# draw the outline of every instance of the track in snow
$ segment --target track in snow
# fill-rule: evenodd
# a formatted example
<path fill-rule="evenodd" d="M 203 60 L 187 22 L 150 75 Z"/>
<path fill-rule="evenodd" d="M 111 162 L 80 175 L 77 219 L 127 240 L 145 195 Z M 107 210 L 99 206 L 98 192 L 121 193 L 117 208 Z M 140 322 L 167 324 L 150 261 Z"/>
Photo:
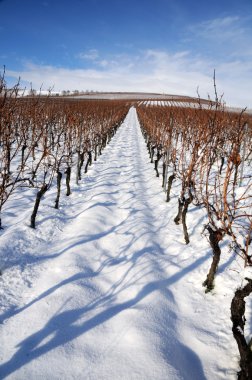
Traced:
<path fill-rule="evenodd" d="M 21 379 L 144 379 L 194 379 L 205 379 L 200 359 L 193 349 L 183 342 L 179 325 L 179 309 L 172 288 L 190 271 L 206 259 L 200 259 L 184 270 L 177 263 L 173 245 L 168 241 L 173 241 L 178 227 L 171 227 L 168 234 L 167 206 L 163 200 L 163 195 L 154 173 L 139 126 L 135 109 L 132 108 L 118 132 L 83 182 L 83 186 L 73 199 L 68 215 L 71 220 L 45 253 L 50 258 L 36 285 L 30 292 L 26 305 L 18 310 L 6 321 L 2 332 L 5 351 L 1 353 L 0 378 Z"/>

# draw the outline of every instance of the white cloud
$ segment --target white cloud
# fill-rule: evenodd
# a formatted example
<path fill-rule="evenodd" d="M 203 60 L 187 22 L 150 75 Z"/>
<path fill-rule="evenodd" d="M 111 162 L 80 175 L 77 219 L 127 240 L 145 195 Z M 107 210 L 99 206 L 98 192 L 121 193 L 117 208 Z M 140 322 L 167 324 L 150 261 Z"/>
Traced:
<path fill-rule="evenodd" d="M 76 57 L 84 60 L 91 60 L 91 61 L 95 60 L 99 57 L 99 53 L 97 49 L 91 49 L 85 52 L 81 52 L 76 55 Z"/>
<path fill-rule="evenodd" d="M 36 65 L 32 63 L 26 63 L 22 71 L 7 71 L 7 76 L 15 78 L 19 77 L 28 83 L 32 82 L 34 88 L 39 89 L 42 83 L 44 89 L 51 87 L 58 91 L 65 90 L 80 90 L 117 91 L 140 91 L 197 96 L 196 90 L 198 86 L 201 97 L 207 98 L 208 94 L 214 99 L 213 76 L 214 67 L 216 71 L 217 85 L 219 95 L 224 94 L 224 100 L 230 105 L 252 108 L 251 90 L 252 86 L 252 77 L 251 72 L 252 62 L 248 62 L 245 66 L 243 61 L 235 60 L 228 63 L 220 63 L 212 62 L 199 55 L 195 56 L 189 51 L 180 51 L 173 54 L 166 51 L 153 49 L 140 52 L 137 56 L 117 55 L 110 60 L 100 57 L 97 65 L 91 69 L 73 69 L 50 66 Z"/>
<path fill-rule="evenodd" d="M 211 54 L 218 55 L 226 55 L 226 58 L 231 57 L 252 57 L 252 50 L 251 46 L 252 38 L 252 34 L 251 21 L 250 17 L 228 16 L 230 17 L 217 18 L 201 22 L 201 23 L 193 25 L 188 28 L 189 40 L 192 41 L 191 37 L 204 48 L 209 50 Z"/>
<path fill-rule="evenodd" d="M 204 21 L 198 24 L 193 25 L 189 28 L 192 33 L 194 33 L 198 36 L 203 37 L 207 39 L 211 39 L 218 43 L 221 41 L 232 38 L 236 38 L 244 34 L 245 28 L 241 26 L 241 19 L 237 16 L 233 16 L 235 17 L 230 17 L 218 18 Z"/>
<path fill-rule="evenodd" d="M 229 28 L 227 29 L 231 31 L 233 30 L 233 29 L 240 20 L 240 17 L 238 16 L 228 16 L 226 17 L 213 19 L 201 22 L 199 26 L 201 26 L 202 30 L 204 30 L 207 32 L 214 32 Z"/>

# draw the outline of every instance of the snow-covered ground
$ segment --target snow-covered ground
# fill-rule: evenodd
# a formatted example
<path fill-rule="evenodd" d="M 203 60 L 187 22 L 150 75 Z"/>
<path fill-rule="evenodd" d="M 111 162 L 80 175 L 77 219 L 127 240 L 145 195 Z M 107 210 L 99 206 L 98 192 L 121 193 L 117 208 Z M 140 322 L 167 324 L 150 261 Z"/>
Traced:
<path fill-rule="evenodd" d="M 2 275 L 0 279 L 1 312 L 0 337 L 0 379 L 91 379 L 190 380 L 235 379 L 238 368 L 238 351 L 231 332 L 230 305 L 235 289 L 242 283 L 245 271 L 238 259 L 230 253 L 226 241 L 222 243 L 223 252 L 214 291 L 205 295 L 202 285 L 210 265 L 211 253 L 207 239 L 201 235 L 205 218 L 204 210 L 191 206 L 188 217 L 188 223 L 191 242 L 187 247 L 184 243 L 181 227 L 173 223 L 177 207 L 177 189 L 175 185 L 170 203 L 165 203 L 160 178 L 156 178 L 139 126 L 135 109 L 131 108 L 122 126 L 79 186 L 75 186 L 70 197 L 63 197 L 61 210 L 53 210 L 54 189 L 47 193 L 39 211 L 37 230 L 31 230 L 28 225 L 32 204 L 17 194 L 3 216 L 6 226 L 0 237 Z M 252 324 L 252 303 L 247 301 L 247 335 L 251 335 L 249 328 Z"/>

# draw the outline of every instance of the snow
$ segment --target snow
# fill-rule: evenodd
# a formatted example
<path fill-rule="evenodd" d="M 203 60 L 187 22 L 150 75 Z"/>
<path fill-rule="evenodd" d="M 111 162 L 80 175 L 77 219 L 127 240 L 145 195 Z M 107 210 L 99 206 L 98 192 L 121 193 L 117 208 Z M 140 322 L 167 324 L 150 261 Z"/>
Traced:
<path fill-rule="evenodd" d="M 156 177 L 140 129 L 135 109 L 131 108 L 122 126 L 78 186 L 74 186 L 72 196 L 62 198 L 60 211 L 53 209 L 54 189 L 49 190 L 40 207 L 36 231 L 29 228 L 29 219 L 32 209 L 31 199 L 35 196 L 27 189 L 27 199 L 21 198 L 18 191 L 2 217 L 7 225 L 0 237 L 2 275 L 0 279 L 1 314 L 0 379 L 6 379 L 128 379 L 173 380 L 236 379 L 239 358 L 236 344 L 232 336 L 230 316 L 230 305 L 235 289 L 242 284 L 245 274 L 251 277 L 251 269 L 244 269 L 238 257 L 230 254 L 226 240 L 222 242 L 222 256 L 214 292 L 205 294 L 202 285 L 210 265 L 211 251 L 207 239 L 201 235 L 205 219 L 204 209 L 192 206 L 188 214 L 188 226 L 191 242 L 188 246 L 184 245 L 182 229 L 172 221 L 176 214 L 178 186 L 174 185 L 171 201 L 167 204 L 161 186 L 161 179 Z M 247 302 L 247 315 L 251 316 L 252 304 Z"/>

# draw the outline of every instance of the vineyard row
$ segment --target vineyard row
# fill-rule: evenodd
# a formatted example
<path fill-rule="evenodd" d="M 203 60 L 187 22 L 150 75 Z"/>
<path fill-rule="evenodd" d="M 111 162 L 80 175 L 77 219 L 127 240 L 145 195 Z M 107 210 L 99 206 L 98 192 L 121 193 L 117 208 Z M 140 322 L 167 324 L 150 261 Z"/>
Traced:
<path fill-rule="evenodd" d="M 170 202 L 172 186 L 176 180 L 181 189 L 178 195 L 178 211 L 174 218 L 175 224 L 182 224 L 185 243 L 189 244 L 190 240 L 187 225 L 187 213 L 191 204 L 203 208 L 207 217 L 207 222 L 202 226 L 203 234 L 207 237 L 213 253 L 211 266 L 203 284 L 207 292 L 212 290 L 221 255 L 221 242 L 224 238 L 229 240 L 230 250 L 240 256 L 245 266 L 252 265 L 252 143 L 252 119 L 243 112 L 239 114 L 229 113 L 218 107 L 212 109 L 171 107 L 149 106 L 143 105 L 138 106 L 137 110 L 142 130 L 156 174 L 159 178 L 161 168 L 162 178 L 162 183 L 166 196 L 166 201 Z M 252 379 L 252 354 L 251 347 L 244 334 L 245 318 L 245 299 L 252 291 L 252 279 L 246 278 L 247 282 L 244 287 L 236 291 L 231 304 L 231 319 L 233 323 L 232 331 L 240 353 L 240 364 L 241 370 L 238 375 L 239 379 Z"/>
<path fill-rule="evenodd" d="M 6 203 L 17 188 L 30 187 L 38 189 L 30 222 L 31 227 L 35 228 L 36 217 L 41 199 L 53 184 L 57 186 L 57 195 L 55 201 L 55 208 L 59 208 L 63 174 L 65 174 L 66 195 L 70 196 L 71 192 L 70 182 L 72 173 L 76 175 L 75 181 L 77 185 L 83 170 L 86 174 L 89 167 L 97 158 L 108 143 L 124 119 L 129 109 L 129 104 L 122 101 L 81 101 L 69 99 L 65 100 L 50 97 L 46 98 L 36 96 L 25 98 L 18 98 L 18 88 L 14 88 L 12 94 L 7 96 L 7 90 L 3 79 L 0 83 L 0 91 L 3 95 L 0 99 L 0 228 L 3 228 L 1 214 Z"/>

